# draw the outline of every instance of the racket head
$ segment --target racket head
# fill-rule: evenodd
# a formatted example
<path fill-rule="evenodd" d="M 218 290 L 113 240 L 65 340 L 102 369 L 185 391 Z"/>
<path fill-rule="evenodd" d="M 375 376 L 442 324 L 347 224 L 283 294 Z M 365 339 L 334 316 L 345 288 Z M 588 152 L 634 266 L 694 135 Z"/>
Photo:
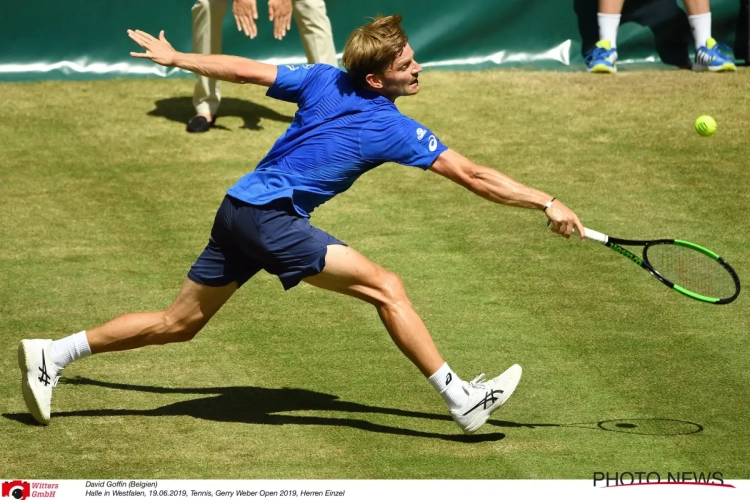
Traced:
<path fill-rule="evenodd" d="M 643 251 L 643 261 L 649 271 L 666 284 L 671 286 L 677 291 L 689 297 L 704 302 L 716 304 L 727 304 L 732 302 L 738 297 L 741 288 L 739 277 L 733 268 L 722 258 L 714 252 L 694 243 L 682 240 L 656 240 L 645 244 Z"/>

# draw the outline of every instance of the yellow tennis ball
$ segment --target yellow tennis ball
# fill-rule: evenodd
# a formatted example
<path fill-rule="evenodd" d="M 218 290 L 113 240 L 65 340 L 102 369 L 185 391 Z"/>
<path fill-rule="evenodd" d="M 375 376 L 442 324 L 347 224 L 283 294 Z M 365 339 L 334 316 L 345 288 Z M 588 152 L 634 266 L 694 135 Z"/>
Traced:
<path fill-rule="evenodd" d="M 697 118 L 695 122 L 695 129 L 698 134 L 704 137 L 708 137 L 714 134 L 717 128 L 717 124 L 715 120 L 710 116 L 706 115 L 702 115 Z"/>

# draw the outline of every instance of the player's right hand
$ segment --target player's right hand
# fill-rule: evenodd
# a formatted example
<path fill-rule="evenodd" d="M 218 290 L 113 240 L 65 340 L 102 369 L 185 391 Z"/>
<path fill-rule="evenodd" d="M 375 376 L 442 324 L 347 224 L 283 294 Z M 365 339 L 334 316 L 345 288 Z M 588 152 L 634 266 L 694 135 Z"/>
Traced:
<path fill-rule="evenodd" d="M 160 31 L 158 39 L 147 33 L 140 30 L 127 30 L 127 35 L 142 48 L 146 50 L 146 53 L 130 52 L 131 56 L 137 58 L 146 58 L 158 64 L 165 66 L 173 66 L 175 57 L 177 52 L 166 39 L 163 30 Z"/>
<path fill-rule="evenodd" d="M 548 218 L 547 226 L 553 231 L 567 238 L 570 237 L 574 230 L 579 234 L 581 240 L 585 240 L 585 231 L 583 226 L 575 213 L 558 200 L 554 200 L 552 204 L 545 212 Z"/>

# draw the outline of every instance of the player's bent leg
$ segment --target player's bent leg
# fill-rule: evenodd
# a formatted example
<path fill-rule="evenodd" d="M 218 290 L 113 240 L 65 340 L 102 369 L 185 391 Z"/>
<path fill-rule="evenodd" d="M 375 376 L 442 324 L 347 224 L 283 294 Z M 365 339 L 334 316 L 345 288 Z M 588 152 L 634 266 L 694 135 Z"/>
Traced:
<path fill-rule="evenodd" d="M 409 300 L 399 277 L 374 263 L 352 248 L 340 245 L 328 245 L 325 266 L 321 273 L 305 278 L 304 281 L 317 287 L 356 297 L 374 305 L 391 337 L 399 348 L 420 370 L 427 377 L 436 372 L 444 362 L 422 320 L 414 310 Z"/>
<path fill-rule="evenodd" d="M 106 352 L 128 350 L 150 345 L 161 345 L 174 342 L 182 342 L 191 340 L 234 293 L 239 285 L 235 282 L 219 287 L 202 285 L 186 278 L 172 305 L 164 311 L 125 314 L 112 320 L 105 324 L 87 331 L 87 337 L 92 353 L 96 354 Z"/>

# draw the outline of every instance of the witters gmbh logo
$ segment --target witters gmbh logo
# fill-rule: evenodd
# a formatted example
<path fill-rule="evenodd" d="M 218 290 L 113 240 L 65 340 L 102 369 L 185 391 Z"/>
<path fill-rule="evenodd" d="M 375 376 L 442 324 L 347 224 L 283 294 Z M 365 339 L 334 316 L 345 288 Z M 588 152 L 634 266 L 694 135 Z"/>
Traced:
<path fill-rule="evenodd" d="M 672 472 L 640 471 L 607 472 L 595 471 L 593 475 L 593 486 L 598 487 L 611 487 L 659 485 L 679 485 L 712 486 L 734 488 L 734 486 L 725 482 L 722 472 L 718 471 L 699 472 L 695 471 L 678 471 Z"/>
<path fill-rule="evenodd" d="M 23 500 L 37 498 L 55 498 L 59 487 L 58 483 L 35 482 L 31 482 L 16 480 L 11 481 L 2 482 L 2 497 L 7 497 L 16 500 Z"/>
<path fill-rule="evenodd" d="M 7 481 L 2 483 L 2 489 L 1 491 L 2 497 L 9 497 L 18 500 L 24 500 L 30 497 L 30 487 L 29 483 L 24 481 L 15 480 L 13 481 Z"/>

